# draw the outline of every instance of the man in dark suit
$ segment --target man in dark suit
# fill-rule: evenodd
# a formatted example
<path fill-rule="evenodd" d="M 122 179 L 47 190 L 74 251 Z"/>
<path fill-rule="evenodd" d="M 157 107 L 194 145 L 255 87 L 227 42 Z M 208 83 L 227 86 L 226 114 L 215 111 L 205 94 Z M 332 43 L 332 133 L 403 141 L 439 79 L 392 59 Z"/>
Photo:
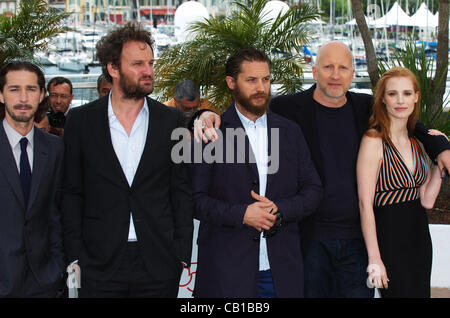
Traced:
<path fill-rule="evenodd" d="M 211 164 L 207 158 L 196 164 L 194 152 L 193 185 L 196 208 L 195 217 L 200 220 L 198 239 L 198 260 L 194 297 L 303 297 L 303 269 L 298 222 L 315 210 L 321 198 L 321 185 L 300 128 L 293 123 L 267 110 L 270 94 L 270 77 L 269 60 L 264 53 L 250 47 L 239 51 L 228 59 L 226 80 L 235 100 L 222 116 L 221 136 L 215 144 L 223 147 L 222 151 L 215 151 L 216 161 Z M 244 134 L 236 140 L 233 136 L 236 132 Z M 241 155 L 246 159 L 242 162 L 238 159 Z M 205 148 L 203 155 L 209 153 Z"/>
<path fill-rule="evenodd" d="M 316 63 L 313 68 L 313 75 L 317 83 L 308 90 L 290 95 L 275 97 L 270 104 L 270 110 L 297 123 L 301 128 L 311 153 L 311 157 L 320 176 L 324 189 L 324 196 L 317 211 L 301 223 L 302 243 L 305 266 L 305 297 L 373 297 L 373 289 L 369 289 L 366 284 L 367 274 L 366 269 L 370 260 L 366 252 L 360 225 L 358 200 L 356 182 L 356 162 L 360 140 L 366 128 L 370 114 L 372 102 L 372 95 L 348 92 L 354 73 L 351 50 L 344 44 L 336 40 L 323 45 L 318 53 Z M 450 147 L 446 138 L 428 135 L 426 128 L 418 121 L 415 134 L 423 142 L 430 157 L 437 158 L 440 166 L 450 168 Z M 205 120 L 208 127 L 213 119 L 215 127 L 219 124 L 217 115 L 203 113 L 196 125 L 196 132 L 200 131 L 199 126 Z M 207 132 L 215 132 L 208 128 Z"/>
<path fill-rule="evenodd" d="M 149 32 L 133 23 L 111 31 L 97 43 L 97 54 L 105 76 L 111 79 L 113 87 L 109 94 L 89 104 L 72 110 L 66 123 L 64 136 L 66 155 L 64 174 L 62 206 L 64 241 L 68 259 L 81 269 L 80 297 L 177 297 L 178 283 L 184 266 L 190 265 L 193 228 L 193 202 L 187 168 L 182 164 L 174 164 L 171 158 L 171 149 L 175 142 L 171 140 L 172 130 L 182 125 L 182 115 L 178 110 L 167 107 L 146 96 L 153 91 L 153 41 Z"/>
<path fill-rule="evenodd" d="M 65 262 L 63 252 L 60 217 L 57 201 L 57 196 L 61 182 L 63 155 L 63 143 L 61 139 L 33 127 L 34 115 L 45 94 L 45 79 L 41 70 L 36 65 L 27 62 L 18 61 L 5 64 L 0 71 L 0 101 L 5 109 L 5 116 L 0 125 L 0 200 L 1 204 L 0 225 L 0 297 L 55 297 L 61 287 Z"/>

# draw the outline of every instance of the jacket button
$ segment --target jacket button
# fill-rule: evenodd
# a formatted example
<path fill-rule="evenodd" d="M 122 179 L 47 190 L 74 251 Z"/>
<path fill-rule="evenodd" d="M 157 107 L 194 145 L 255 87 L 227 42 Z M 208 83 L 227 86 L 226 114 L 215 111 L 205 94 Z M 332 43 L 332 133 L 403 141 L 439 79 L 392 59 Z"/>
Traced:
<path fill-rule="evenodd" d="M 258 185 L 259 181 L 258 183 L 258 180 L 253 180 L 252 184 L 253 182 L 253 185 Z"/>

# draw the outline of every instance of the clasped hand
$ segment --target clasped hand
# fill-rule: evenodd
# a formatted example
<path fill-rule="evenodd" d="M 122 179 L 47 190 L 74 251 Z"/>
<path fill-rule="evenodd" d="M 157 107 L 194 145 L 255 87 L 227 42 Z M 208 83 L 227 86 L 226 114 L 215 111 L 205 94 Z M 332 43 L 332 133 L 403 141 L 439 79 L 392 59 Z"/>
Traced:
<path fill-rule="evenodd" d="M 278 211 L 278 207 L 272 201 L 265 197 L 256 194 L 252 189 L 251 194 L 252 198 L 257 201 L 248 206 L 244 215 L 244 224 L 245 224 L 254 228 L 260 232 L 263 230 L 268 230 L 275 224 L 276 220 L 276 215 L 275 215 Z"/>

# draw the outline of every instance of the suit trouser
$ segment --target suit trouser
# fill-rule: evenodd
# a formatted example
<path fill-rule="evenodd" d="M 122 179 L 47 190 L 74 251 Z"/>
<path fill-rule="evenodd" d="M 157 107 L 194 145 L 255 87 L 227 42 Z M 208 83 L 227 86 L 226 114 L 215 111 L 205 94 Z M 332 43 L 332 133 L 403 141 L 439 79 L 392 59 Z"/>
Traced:
<path fill-rule="evenodd" d="M 137 243 L 128 242 L 122 261 L 121 265 L 110 281 L 103 281 L 82 279 L 81 287 L 79 290 L 79 296 L 82 298 L 136 298 L 141 297 L 164 298 L 176 298 L 178 294 L 179 282 L 179 278 L 167 281 L 157 281 L 151 280 L 139 251 Z M 83 268 L 81 263 L 81 275 L 83 278 Z"/>

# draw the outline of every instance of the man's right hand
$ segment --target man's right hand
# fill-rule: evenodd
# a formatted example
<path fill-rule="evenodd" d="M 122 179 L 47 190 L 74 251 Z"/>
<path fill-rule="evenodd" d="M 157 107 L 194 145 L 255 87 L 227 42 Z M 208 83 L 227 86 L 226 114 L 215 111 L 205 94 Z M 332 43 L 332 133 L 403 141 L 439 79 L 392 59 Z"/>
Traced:
<path fill-rule="evenodd" d="M 275 223 L 276 219 L 276 215 L 270 213 L 273 206 L 273 202 L 256 202 L 248 206 L 244 215 L 244 224 L 245 224 L 254 228 L 260 232 L 263 230 L 269 230 Z"/>
<path fill-rule="evenodd" d="M 202 139 L 205 144 L 209 142 L 209 140 L 214 141 L 218 139 L 218 135 L 215 129 L 218 129 L 220 126 L 220 116 L 212 111 L 204 111 L 200 116 L 194 125 L 194 137 L 196 142 L 200 142 Z"/>

